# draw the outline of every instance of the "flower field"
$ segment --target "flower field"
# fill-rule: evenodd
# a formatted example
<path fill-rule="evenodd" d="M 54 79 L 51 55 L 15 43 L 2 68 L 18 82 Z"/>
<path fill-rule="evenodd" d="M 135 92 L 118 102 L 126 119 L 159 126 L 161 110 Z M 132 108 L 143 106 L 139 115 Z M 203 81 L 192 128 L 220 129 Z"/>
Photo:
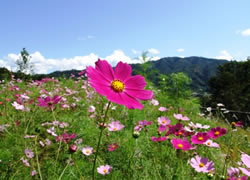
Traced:
<path fill-rule="evenodd" d="M 161 180 L 172 179 L 176 180 L 237 179 L 247 179 L 250 175 L 250 132 L 242 128 L 240 123 L 236 122 L 229 126 L 222 119 L 201 114 L 199 102 L 196 98 L 191 98 L 174 100 L 145 81 L 141 75 L 131 76 L 132 70 L 129 64 L 120 62 L 114 69 L 104 60 L 98 60 L 95 67 L 87 67 L 86 71 L 81 72 L 79 78 L 62 79 L 46 78 L 39 81 L 33 81 L 25 82 L 19 79 L 12 78 L 9 82 L 2 81 L 0 87 L 0 179 L 66 179 L 98 179 Z"/>

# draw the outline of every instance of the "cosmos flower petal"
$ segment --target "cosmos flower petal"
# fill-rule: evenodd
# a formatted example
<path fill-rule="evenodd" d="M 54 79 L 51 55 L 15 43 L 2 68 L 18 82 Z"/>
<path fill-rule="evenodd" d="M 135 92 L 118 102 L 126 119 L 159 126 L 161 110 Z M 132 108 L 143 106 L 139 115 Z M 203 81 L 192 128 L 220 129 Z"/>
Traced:
<path fill-rule="evenodd" d="M 126 91 L 124 91 L 132 97 L 134 97 L 140 100 L 147 100 L 152 99 L 153 95 L 153 92 L 149 90 L 141 90 L 137 89 L 139 90 L 135 89 L 131 90 L 130 89 L 126 89 Z"/>
<path fill-rule="evenodd" d="M 90 82 L 95 81 L 100 83 L 103 84 L 107 85 L 110 84 L 110 81 L 101 73 L 92 67 L 90 66 L 88 67 L 87 67 L 86 71 L 89 78 L 89 80 Z"/>
<path fill-rule="evenodd" d="M 126 63 L 120 62 L 119 62 L 115 68 L 115 78 L 121 80 L 121 81 L 125 81 L 127 78 L 131 76 L 132 69 L 131 66 Z"/>
<path fill-rule="evenodd" d="M 124 92 L 124 96 L 123 97 L 125 102 L 126 100 L 127 104 L 126 106 L 130 109 L 142 109 L 144 106 L 136 100 L 130 96 L 125 93 Z M 130 107 L 127 106 L 128 104 L 129 106 Z"/>
<path fill-rule="evenodd" d="M 146 84 L 144 77 L 140 75 L 134 75 L 136 76 L 132 76 L 125 81 L 125 87 L 129 89 L 145 89 L 143 88 L 147 85 Z"/>
<path fill-rule="evenodd" d="M 96 63 L 96 70 L 97 70 L 103 74 L 104 74 L 105 77 L 110 81 L 112 81 L 115 77 L 114 78 L 114 73 L 113 69 L 109 63 L 105 60 L 102 60 L 98 59 L 98 61 Z"/>
<path fill-rule="evenodd" d="M 250 170 L 249 170 L 245 168 L 239 167 L 239 168 L 242 172 L 244 174 L 248 176 L 250 176 Z"/>

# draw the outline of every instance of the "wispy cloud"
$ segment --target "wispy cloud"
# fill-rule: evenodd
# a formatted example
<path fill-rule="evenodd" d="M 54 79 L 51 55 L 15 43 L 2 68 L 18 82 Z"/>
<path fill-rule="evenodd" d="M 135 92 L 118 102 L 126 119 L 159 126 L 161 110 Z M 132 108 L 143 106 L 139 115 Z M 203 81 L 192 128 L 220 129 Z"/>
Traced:
<path fill-rule="evenodd" d="M 241 35 L 244 36 L 250 36 L 250 28 L 248 29 L 244 29 L 246 30 L 241 31 Z"/>
<path fill-rule="evenodd" d="M 76 39 L 79 41 L 83 41 L 93 39 L 96 37 L 92 35 L 87 35 L 89 36 L 80 36 Z"/>
<path fill-rule="evenodd" d="M 180 53 L 186 51 L 182 48 L 178 48 L 176 51 Z"/>
<path fill-rule="evenodd" d="M 221 52 L 220 50 L 220 55 L 215 57 L 217 59 L 231 60 L 233 59 L 232 55 L 228 52 L 226 50 L 222 50 Z"/>
<path fill-rule="evenodd" d="M 160 54 L 160 51 L 159 50 L 154 48 L 151 48 L 147 50 L 148 52 L 154 55 Z"/>

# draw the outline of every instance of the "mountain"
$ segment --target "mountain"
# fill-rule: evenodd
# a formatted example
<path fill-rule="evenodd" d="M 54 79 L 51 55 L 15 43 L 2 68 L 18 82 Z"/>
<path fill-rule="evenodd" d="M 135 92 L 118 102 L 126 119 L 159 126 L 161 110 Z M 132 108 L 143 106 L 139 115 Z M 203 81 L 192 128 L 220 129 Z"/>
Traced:
<path fill-rule="evenodd" d="M 225 60 L 221 60 L 209 58 L 199 57 L 193 56 L 191 57 L 187 57 L 183 58 L 179 57 L 170 57 L 162 58 L 156 61 L 151 61 L 152 65 L 152 69 L 155 69 L 159 71 L 159 73 L 164 74 L 169 74 L 179 72 L 183 72 L 187 74 L 192 80 L 192 89 L 197 92 L 200 91 L 206 91 L 208 88 L 208 81 L 211 77 L 216 75 L 216 71 L 218 66 L 226 63 L 230 61 Z M 142 69 L 141 64 L 132 64 L 133 70 L 140 70 Z M 155 81 L 153 77 L 152 76 L 152 80 Z"/>
<path fill-rule="evenodd" d="M 179 72 L 183 72 L 187 74 L 192 80 L 192 84 L 191 88 L 196 92 L 203 91 L 207 91 L 208 87 L 208 81 L 211 77 L 216 75 L 216 71 L 218 66 L 226 63 L 230 61 L 224 60 L 220 60 L 216 59 L 193 56 L 191 57 L 187 57 L 183 58 L 177 57 L 168 57 L 162 58 L 156 61 L 151 61 L 152 66 L 150 70 L 157 70 L 157 73 L 151 75 L 150 79 L 156 84 L 157 84 L 157 78 L 156 78 L 159 74 L 169 74 Z M 65 71 L 56 71 L 45 76 L 54 77 L 70 77 L 73 73 L 76 77 L 80 71 L 76 70 L 69 70 Z M 137 72 L 142 71 L 142 65 L 140 64 L 131 64 L 132 68 L 133 68 L 133 72 Z"/>

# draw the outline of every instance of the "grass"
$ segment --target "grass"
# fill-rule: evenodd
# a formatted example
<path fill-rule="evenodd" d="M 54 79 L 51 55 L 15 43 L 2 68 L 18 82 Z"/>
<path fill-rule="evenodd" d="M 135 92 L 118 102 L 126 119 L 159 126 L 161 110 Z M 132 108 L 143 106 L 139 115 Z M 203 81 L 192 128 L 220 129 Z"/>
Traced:
<path fill-rule="evenodd" d="M 92 179 L 92 170 L 100 129 L 100 122 L 102 121 L 107 100 L 94 92 L 89 86 L 83 87 L 87 82 L 83 79 L 76 80 L 72 79 L 62 79 L 57 82 L 52 80 L 39 84 L 24 82 L 20 82 L 15 80 L 1 84 L 0 107 L 0 126 L 6 125 L 0 132 L 0 179 L 73 179 Z M 197 115 L 200 111 L 199 101 L 194 98 L 173 100 L 173 99 L 157 90 L 152 88 L 156 97 L 160 104 L 154 107 L 149 101 L 143 103 L 145 107 L 143 110 L 129 110 L 123 106 L 112 104 L 107 116 L 107 124 L 113 120 L 120 121 L 125 127 L 123 130 L 115 132 L 108 131 L 106 127 L 104 130 L 96 163 L 97 165 L 95 169 L 96 179 L 130 179 L 137 180 L 173 179 L 175 180 L 208 179 L 207 173 L 200 173 L 195 171 L 188 162 L 193 157 L 197 154 L 214 162 L 215 170 L 212 179 L 217 179 L 221 176 L 226 174 L 226 169 L 230 167 L 236 167 L 239 160 L 240 162 L 240 151 L 249 154 L 249 131 L 239 128 L 235 131 L 221 119 L 214 117 L 210 119 Z M 157 128 L 157 118 L 161 116 L 168 116 L 173 126 L 177 121 L 172 115 L 179 112 L 179 108 L 184 108 L 182 114 L 189 117 L 192 122 L 215 127 L 219 126 L 227 129 L 227 134 L 215 140 L 220 146 L 220 148 L 211 148 L 204 145 L 196 145 L 196 149 L 187 151 L 175 150 L 169 140 L 161 142 L 153 142 L 150 137 L 158 135 Z M 46 90 L 50 96 L 59 95 L 63 97 L 59 104 L 56 104 L 52 112 L 49 108 L 36 106 L 38 103 L 37 98 L 42 94 L 46 94 L 40 90 Z M 53 121 L 66 122 L 68 126 L 61 128 L 55 125 L 55 134 L 60 135 L 66 132 L 69 134 L 74 133 L 77 137 L 65 143 L 61 141 L 56 141 L 56 137 L 47 132 L 54 125 L 46 125 L 42 126 L 43 123 L 52 123 Z M 30 99 L 24 102 L 24 106 L 30 110 L 25 111 L 17 110 L 12 105 L 20 94 L 26 94 Z M 145 127 L 135 139 L 134 128 L 140 120 L 152 121 L 152 125 Z M 96 168 L 106 164 L 112 166 L 112 172 L 104 176 L 96 172 Z M 77 151 L 72 153 L 69 149 L 69 145 L 74 144 L 76 139 L 82 139 L 82 143 L 77 144 Z M 84 155 L 81 150 L 87 146 L 93 147 L 94 153 L 89 156 Z M 115 142 L 120 146 L 114 151 L 109 153 L 107 146 Z M 32 150 L 34 158 L 27 158 L 24 152 L 27 148 Z M 163 112 L 157 110 L 161 106 L 167 107 L 170 110 Z M 92 104 L 97 110 L 92 113 L 87 110 Z M 26 167 L 21 158 L 27 159 L 30 166 Z M 36 174 L 31 176 L 32 170 L 35 170 Z M 189 122 L 180 122 L 187 126 Z M 169 135 L 170 139 L 174 138 L 174 135 Z M 25 138 L 26 135 L 33 136 L 29 138 Z"/>

